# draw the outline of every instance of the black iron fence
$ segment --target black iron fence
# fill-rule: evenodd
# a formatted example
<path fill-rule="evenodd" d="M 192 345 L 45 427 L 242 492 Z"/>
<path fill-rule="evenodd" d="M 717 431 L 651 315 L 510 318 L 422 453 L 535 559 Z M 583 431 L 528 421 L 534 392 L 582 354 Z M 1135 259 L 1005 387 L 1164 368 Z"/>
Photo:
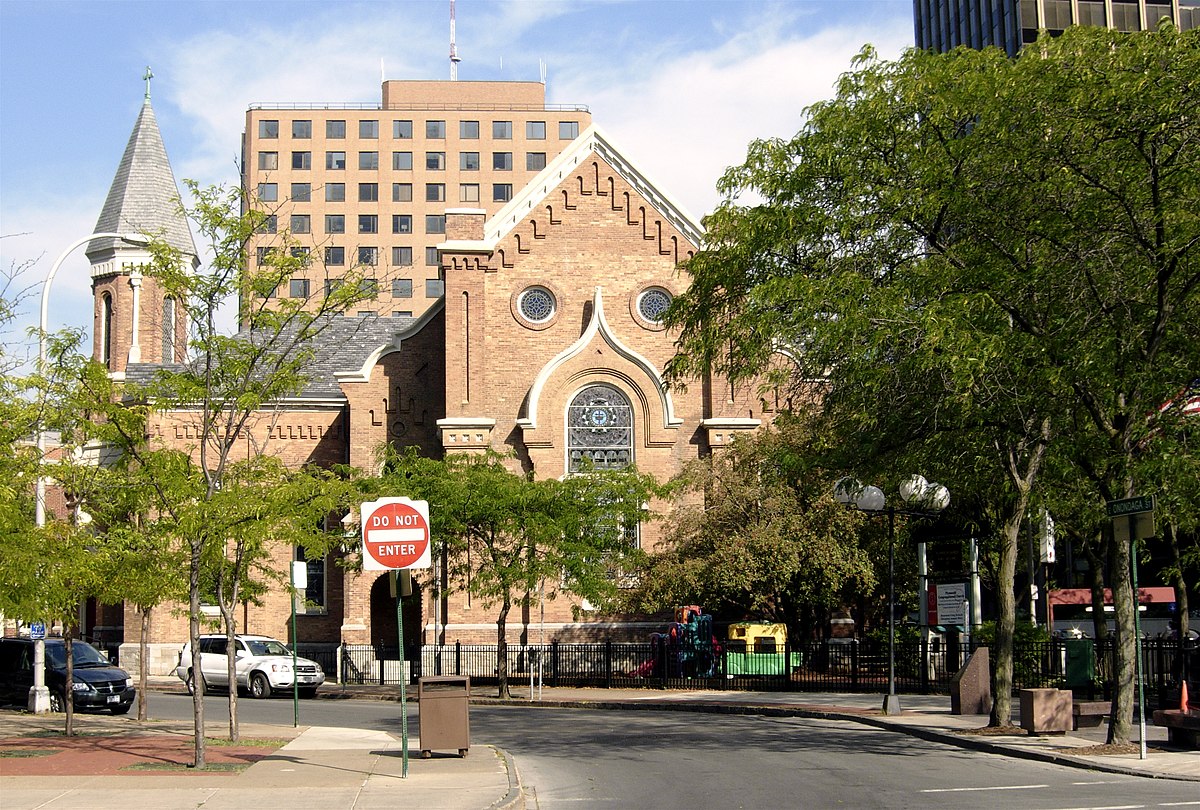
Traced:
<path fill-rule="evenodd" d="M 572 687 L 753 690 L 758 691 L 887 692 L 889 662 L 887 641 L 840 639 L 785 646 L 782 651 L 767 653 L 738 652 L 724 648 L 687 647 L 660 639 L 653 642 L 553 643 L 541 645 L 508 645 L 507 669 L 510 682 Z M 405 675 L 412 682 L 423 674 L 469 675 L 475 684 L 496 684 L 498 677 L 496 644 L 457 644 L 406 649 L 402 667 L 397 645 L 343 645 L 337 662 L 318 659 L 328 673 L 336 672 L 341 683 L 398 684 Z M 1110 696 L 1115 657 L 1114 645 L 1083 639 L 1018 644 L 1014 649 L 1014 690 L 1037 687 L 1071 688 L 1082 696 Z M 971 651 L 958 645 L 897 638 L 895 653 L 896 691 L 903 693 L 948 693 L 954 676 Z M 1143 640 L 1143 669 L 1147 694 L 1156 694 L 1178 677 L 1181 655 L 1177 640 Z"/>

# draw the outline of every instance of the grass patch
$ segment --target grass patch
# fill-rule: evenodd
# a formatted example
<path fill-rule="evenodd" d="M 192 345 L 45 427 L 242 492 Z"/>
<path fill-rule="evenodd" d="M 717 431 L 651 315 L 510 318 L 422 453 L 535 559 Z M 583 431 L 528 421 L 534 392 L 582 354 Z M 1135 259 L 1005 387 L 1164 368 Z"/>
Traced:
<path fill-rule="evenodd" d="M 244 738 L 236 742 L 231 741 L 226 738 L 206 738 L 206 744 L 215 747 L 249 747 L 278 748 L 287 744 L 290 740 L 274 738 L 252 738 L 248 739 Z"/>
<path fill-rule="evenodd" d="M 11 749 L 7 750 L 0 750 L 0 759 L 5 758 L 33 758 L 52 755 L 60 752 L 60 749 Z"/>
<path fill-rule="evenodd" d="M 235 773 L 247 769 L 252 763 L 209 763 L 202 769 L 197 769 L 188 764 L 156 762 L 143 762 L 129 765 L 120 769 L 121 771 L 144 772 L 199 773 Z"/>
<path fill-rule="evenodd" d="M 110 737 L 127 734 L 126 730 L 120 732 L 93 730 L 95 731 L 82 731 L 77 728 L 69 738 L 63 729 L 46 729 L 44 730 L 38 730 L 20 734 L 21 737 L 30 738 L 62 738 L 66 739 L 96 737 Z"/>

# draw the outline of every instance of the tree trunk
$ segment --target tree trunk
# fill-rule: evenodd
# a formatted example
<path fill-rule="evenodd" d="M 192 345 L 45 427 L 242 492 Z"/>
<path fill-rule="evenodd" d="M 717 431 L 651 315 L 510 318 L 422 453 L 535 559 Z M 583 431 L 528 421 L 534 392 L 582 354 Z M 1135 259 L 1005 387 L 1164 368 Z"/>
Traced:
<path fill-rule="evenodd" d="M 193 537 L 190 550 L 189 573 L 189 635 L 193 687 L 193 727 L 194 755 L 193 768 L 205 769 L 204 686 L 201 665 L 201 655 L 199 645 L 201 611 L 200 600 L 201 539 Z"/>
<path fill-rule="evenodd" d="M 999 611 L 996 627 L 994 658 L 993 703 L 989 725 L 996 727 L 1012 726 L 1013 656 L 1013 639 L 1016 603 L 1014 590 L 1015 572 L 1019 539 L 1027 498 L 1023 492 L 1003 528 L 997 588 L 998 606 Z"/>
<path fill-rule="evenodd" d="M 237 649 L 236 632 L 237 628 L 236 613 L 236 588 L 227 603 L 223 587 L 218 583 L 217 593 L 226 631 L 227 654 L 228 702 L 229 725 L 228 730 L 230 742 L 238 742 L 240 738 L 237 706 L 238 686 L 236 667 L 237 660 L 236 655 Z"/>
<path fill-rule="evenodd" d="M 1178 528 L 1174 521 L 1167 523 L 1167 539 L 1170 555 L 1171 566 L 1170 581 L 1175 590 L 1176 606 L 1176 636 L 1181 642 L 1187 639 L 1190 628 L 1187 584 L 1183 574 L 1183 565 L 1179 544 Z"/>
<path fill-rule="evenodd" d="M 147 721 L 148 653 L 148 642 L 150 619 L 150 608 L 143 607 L 139 609 L 140 618 L 139 637 L 139 658 L 140 662 L 139 673 L 138 708 L 138 718 L 139 722 Z"/>
<path fill-rule="evenodd" d="M 1109 637 L 1105 596 L 1104 568 L 1102 561 L 1093 544 L 1089 543 L 1085 548 L 1085 552 L 1089 561 L 1089 583 L 1091 594 L 1093 636 L 1097 642 L 1107 641 Z"/>
<path fill-rule="evenodd" d="M 498 698 L 507 699 L 511 697 L 509 690 L 508 681 L 506 628 L 506 619 L 511 607 L 511 600 L 506 596 L 502 602 L 500 611 L 497 618 L 497 660 Z"/>
<path fill-rule="evenodd" d="M 1116 629 L 1114 688 L 1112 711 L 1107 742 L 1114 745 L 1129 744 L 1131 735 L 1134 697 L 1136 643 L 1140 643 L 1136 636 L 1134 625 L 1133 593 L 1130 578 L 1130 543 L 1120 542 L 1110 536 L 1109 547 L 1110 572 Z"/>

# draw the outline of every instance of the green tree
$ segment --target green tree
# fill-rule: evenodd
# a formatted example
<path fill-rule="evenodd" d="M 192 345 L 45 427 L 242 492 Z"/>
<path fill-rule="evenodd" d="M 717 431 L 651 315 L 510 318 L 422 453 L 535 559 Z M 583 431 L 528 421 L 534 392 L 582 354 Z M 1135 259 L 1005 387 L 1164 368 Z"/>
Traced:
<path fill-rule="evenodd" d="M 558 583 L 575 596 L 603 606 L 613 604 L 618 588 L 618 571 L 637 569 L 642 555 L 631 542 L 627 529 L 649 518 L 648 503 L 660 490 L 652 479 L 631 469 L 620 471 L 595 471 L 560 479 L 537 480 L 511 471 L 499 454 L 452 455 L 443 460 L 424 459 L 410 452 L 387 457 L 382 477 L 371 485 L 378 491 L 429 500 L 434 543 L 446 549 L 449 579 L 486 605 L 496 607 L 499 696 L 509 697 L 506 621 L 511 608 L 525 602 L 536 603 L 543 582 Z M 559 589 L 552 586 L 546 598 L 557 597 Z"/>
<path fill-rule="evenodd" d="M 313 256 L 285 231 L 262 257 L 248 257 L 247 246 L 269 217 L 238 189 L 202 188 L 188 182 L 194 205 L 184 210 L 211 256 L 206 270 L 195 273 L 186 257 L 160 239 L 150 245 L 154 262 L 147 272 L 161 283 L 187 321 L 191 359 L 183 365 L 163 367 L 146 385 L 123 384 L 117 397 L 105 396 L 101 386 L 94 386 L 86 410 L 115 450 L 123 455 L 149 498 L 138 535 L 176 542 L 184 553 L 193 671 L 200 672 L 198 638 L 202 629 L 201 599 L 218 599 L 227 635 L 237 633 L 236 607 L 240 600 L 252 598 L 283 572 L 270 571 L 265 562 L 276 543 L 303 542 L 316 553 L 330 541 L 318 528 L 312 510 L 328 503 L 341 483 L 324 473 L 285 471 L 267 447 L 254 441 L 253 428 L 274 418 L 281 400 L 302 390 L 313 351 L 333 319 L 374 294 L 357 267 L 342 275 L 342 283 L 311 299 L 278 299 L 272 293 L 290 278 L 307 270 Z M 168 449 L 152 442 L 144 426 L 164 415 L 189 423 L 193 445 Z M 194 752 L 196 768 L 205 766 L 203 690 L 194 694 Z M 238 738 L 236 688 L 232 679 L 229 696 L 230 737 Z M 230 335 L 223 325 L 224 307 L 235 305 L 240 331 Z"/>
<path fill-rule="evenodd" d="M 1147 418 L 1194 376 L 1200 356 L 1185 324 L 1197 322 L 1198 179 L 1200 32 L 1156 31 L 1131 35 L 1084 27 L 1027 48 L 1013 61 L 998 51 L 911 52 L 885 63 L 867 49 L 839 83 L 837 98 L 811 107 L 804 127 L 793 139 L 755 142 L 744 164 L 728 171 L 720 186 L 727 199 L 706 222 L 710 246 L 687 264 L 694 282 L 668 314 L 682 347 L 668 371 L 673 380 L 692 378 L 710 366 L 743 379 L 767 370 L 782 344 L 796 362 L 781 376 L 795 383 L 823 377 L 829 388 L 821 409 L 841 437 L 841 448 L 869 473 L 930 460 L 938 479 L 986 504 L 1000 528 L 995 725 L 1008 723 L 1011 686 L 1012 579 L 1018 536 L 1047 460 L 1089 482 L 1094 511 L 1107 499 L 1133 494 L 1147 479 L 1139 446 L 1150 430 Z M 1128 548 L 1109 544 L 1120 644 L 1116 721 L 1110 726 L 1111 742 L 1128 741 L 1131 714 L 1133 647 Z"/>
<path fill-rule="evenodd" d="M 13 348 L 20 343 L 11 335 L 15 320 L 31 290 L 22 284 L 22 276 L 29 268 L 28 264 L 6 268 L 0 273 L 0 542 L 16 540 L 34 523 L 33 486 L 38 464 L 33 437 L 40 411 L 37 400 L 30 395 L 30 379 L 19 373 L 26 358 L 13 353 Z M 0 604 L 0 612 L 12 612 Z M 6 552 L 0 546 L 0 556 Z"/>
<path fill-rule="evenodd" d="M 856 592 L 872 591 L 879 581 L 867 549 L 858 543 L 864 517 L 847 509 L 833 499 L 833 479 L 811 463 L 814 453 L 811 421 L 802 416 L 780 419 L 775 427 L 741 438 L 719 454 L 692 462 L 679 477 L 675 504 L 668 518 L 667 542 L 650 554 L 641 582 L 631 595 L 635 609 L 660 610 L 683 604 L 704 604 L 713 612 L 732 617 L 754 617 L 787 624 L 794 639 L 806 636 L 830 610 L 851 600 Z"/>

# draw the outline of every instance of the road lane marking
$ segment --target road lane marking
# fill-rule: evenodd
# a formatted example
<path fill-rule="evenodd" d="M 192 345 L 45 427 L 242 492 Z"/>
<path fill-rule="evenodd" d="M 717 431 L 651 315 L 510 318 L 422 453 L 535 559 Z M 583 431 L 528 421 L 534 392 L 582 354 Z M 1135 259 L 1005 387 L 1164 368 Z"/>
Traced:
<path fill-rule="evenodd" d="M 925 789 L 918 791 L 921 793 L 943 793 L 966 792 L 998 791 L 1003 790 L 1020 790 L 1045 789 L 1051 787 L 1047 784 L 1036 784 L 1032 785 L 1001 786 L 981 787 L 974 787 L 931 789 Z"/>

